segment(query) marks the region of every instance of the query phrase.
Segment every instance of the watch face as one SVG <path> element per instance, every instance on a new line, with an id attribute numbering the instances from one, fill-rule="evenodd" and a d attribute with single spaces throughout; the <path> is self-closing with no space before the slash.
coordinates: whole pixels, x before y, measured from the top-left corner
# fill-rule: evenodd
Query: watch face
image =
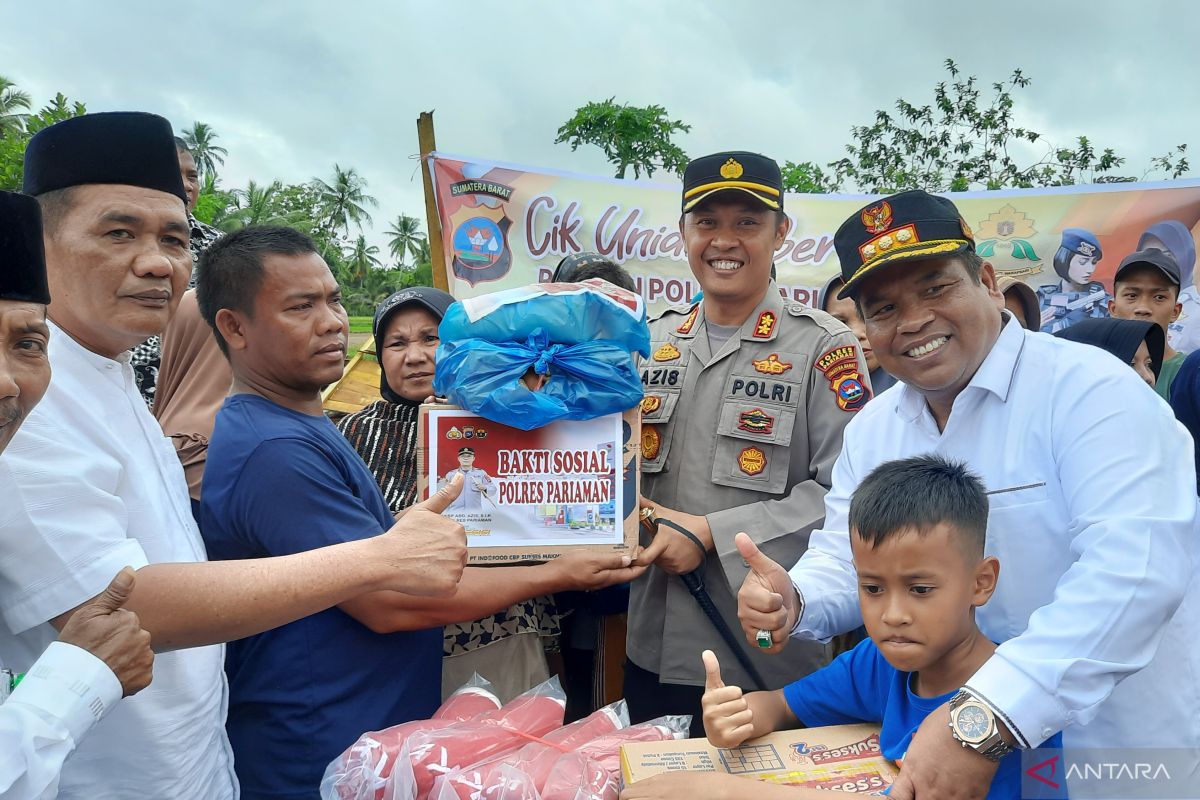
<path id="1" fill-rule="evenodd" d="M 972 744 L 984 741 L 989 736 L 991 725 L 991 719 L 984 707 L 976 703 L 969 703 L 958 707 L 955 719 L 955 728 L 961 738 Z"/>

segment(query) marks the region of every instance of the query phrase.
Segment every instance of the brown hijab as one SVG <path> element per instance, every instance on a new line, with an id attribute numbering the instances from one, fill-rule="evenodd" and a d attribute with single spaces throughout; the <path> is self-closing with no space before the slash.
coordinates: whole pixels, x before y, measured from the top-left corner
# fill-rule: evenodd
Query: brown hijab
<path id="1" fill-rule="evenodd" d="M 229 392 L 233 375 L 227 360 L 220 350 L 212 330 L 199 313 L 195 290 L 183 294 L 178 308 L 162 336 L 161 362 L 153 411 L 165 433 L 173 442 L 185 471 L 191 498 L 198 501 L 209 442 L 214 426 L 216 415 Z"/>

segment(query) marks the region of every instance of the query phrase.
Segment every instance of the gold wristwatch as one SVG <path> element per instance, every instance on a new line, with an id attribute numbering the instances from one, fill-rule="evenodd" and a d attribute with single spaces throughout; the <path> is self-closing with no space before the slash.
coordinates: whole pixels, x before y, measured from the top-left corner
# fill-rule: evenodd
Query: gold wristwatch
<path id="1" fill-rule="evenodd" d="M 955 739 L 965 748 L 970 748 L 992 761 L 997 762 L 1014 750 L 1013 746 L 1004 741 L 993 711 L 967 689 L 962 689 L 950 700 L 950 730 Z"/>

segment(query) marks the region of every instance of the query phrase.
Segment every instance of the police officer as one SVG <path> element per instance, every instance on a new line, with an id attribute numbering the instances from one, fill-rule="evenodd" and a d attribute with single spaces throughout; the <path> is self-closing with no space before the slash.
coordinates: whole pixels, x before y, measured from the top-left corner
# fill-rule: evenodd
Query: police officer
<path id="1" fill-rule="evenodd" d="M 642 404 L 643 508 L 692 532 L 705 549 L 667 525 L 659 525 L 638 561 L 654 565 L 631 586 L 625 692 L 632 717 L 641 720 L 664 714 L 693 713 L 693 735 L 703 735 L 700 708 L 705 674 L 699 653 L 706 648 L 716 652 L 730 682 L 753 689 L 753 682 L 678 576 L 703 566 L 706 589 L 720 613 L 737 630 L 735 592 L 749 570 L 732 542 L 736 532 L 747 531 L 764 551 L 793 559 L 805 550 L 809 531 L 823 521 L 823 503 L 846 424 L 870 396 L 869 380 L 856 337 L 827 313 L 784 300 L 772 278 L 772 257 L 791 227 L 784 212 L 781 173 L 775 161 L 754 153 L 724 152 L 696 159 L 686 166 L 680 227 L 691 269 L 703 288 L 703 299 L 689 308 L 668 311 L 651 324 L 651 357 L 641 365 L 645 396 Z M 825 664 L 828 650 L 820 644 L 793 644 L 783 658 L 765 658 L 738 642 L 773 690 Z"/>
<path id="2" fill-rule="evenodd" d="M 1061 283 L 1040 286 L 1037 291 L 1042 310 L 1042 332 L 1056 333 L 1084 318 L 1103 318 L 1108 316 L 1107 306 L 1108 296 L 1102 284 L 1090 279 L 1103 255 L 1100 243 L 1092 232 L 1078 228 L 1065 228 L 1062 233 L 1061 244 L 1051 262 Z"/>
<path id="3" fill-rule="evenodd" d="M 456 473 L 462 473 L 464 477 L 463 490 L 446 510 L 450 512 L 461 511 L 479 511 L 496 506 L 488 494 L 488 490 L 494 483 L 492 479 L 484 470 L 474 468 L 475 450 L 471 447 L 465 446 L 459 449 L 458 457 L 460 466 L 446 475 L 445 482 L 449 483 Z"/>

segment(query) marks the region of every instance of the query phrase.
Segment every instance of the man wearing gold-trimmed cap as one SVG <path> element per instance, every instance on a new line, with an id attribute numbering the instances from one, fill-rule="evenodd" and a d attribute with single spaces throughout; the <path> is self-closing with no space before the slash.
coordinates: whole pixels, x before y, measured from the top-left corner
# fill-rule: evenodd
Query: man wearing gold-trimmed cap
<path id="1" fill-rule="evenodd" d="M 847 521 L 848 500 L 864 476 L 885 461 L 933 452 L 968 464 L 990 491 L 987 550 L 1004 564 L 996 593 L 977 611 L 979 627 L 1000 646 L 991 654 L 953 651 L 969 680 L 942 696 L 912 739 L 890 797 L 902 800 L 984 796 L 1000 758 L 1015 747 L 1032 748 L 1063 731 L 1062 769 L 1072 797 L 1112 796 L 1112 785 L 1088 785 L 1077 757 L 1084 748 L 1174 749 L 1171 773 L 1189 777 L 1158 792 L 1163 796 L 1184 796 L 1200 773 L 1200 683 L 1179 676 L 1200 675 L 1200 586 L 1193 580 L 1197 510 L 1192 442 L 1180 435 L 1169 408 L 1151 394 L 1134 371 L 1099 350 L 1025 330 L 1005 309 L 993 267 L 974 252 L 973 235 L 951 200 L 912 190 L 870 203 L 843 223 L 834 238 L 845 281 L 841 295 L 854 298 L 878 362 L 902 383 L 874 400 L 848 427 L 826 502 L 825 523 L 790 574 L 769 559 L 760 559 L 739 592 L 739 614 L 746 637 L 754 639 L 761 628 L 802 640 L 823 639 L 860 625 L 859 584 L 851 557 Z M 922 653 L 934 645 L 901 613 L 892 615 L 897 640 L 877 642 L 882 649 L 899 645 Z M 908 590 L 915 595 L 944 590 L 915 576 Z M 1030 765 L 1055 757 L 1033 752 Z"/>
<path id="2" fill-rule="evenodd" d="M 763 658 L 735 639 L 736 655 L 677 576 L 703 568 L 705 587 L 722 618 L 736 631 L 736 603 L 731 587 L 737 587 L 749 568 L 732 541 L 737 532 L 746 530 L 765 551 L 793 561 L 804 549 L 809 531 L 820 524 L 832 465 L 840 449 L 842 428 L 871 395 L 867 371 L 854 334 L 827 314 L 783 299 L 771 276 L 773 255 L 789 232 L 779 168 L 773 160 L 750 152 L 724 152 L 693 160 L 685 169 L 680 227 L 691 269 L 703 288 L 702 302 L 666 313 L 651 324 L 652 354 L 641 366 L 644 387 L 642 444 L 643 508 L 692 532 L 703 548 L 667 525 L 660 525 L 640 560 L 655 565 L 632 584 L 625 694 L 635 719 L 691 712 L 696 735 L 703 735 L 700 710 L 705 674 L 699 654 L 705 648 L 716 650 L 729 680 L 750 688 L 756 684 L 737 656 L 755 666 L 770 689 L 778 688 L 826 663 L 829 654 L 822 644 L 793 645 L 783 659 Z"/>

